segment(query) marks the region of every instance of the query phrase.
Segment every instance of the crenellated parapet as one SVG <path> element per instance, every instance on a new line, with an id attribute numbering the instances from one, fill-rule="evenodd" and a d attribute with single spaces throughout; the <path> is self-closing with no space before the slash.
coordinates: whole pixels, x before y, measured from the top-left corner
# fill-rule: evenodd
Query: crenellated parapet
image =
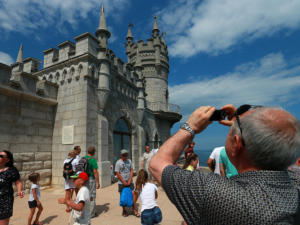
<path id="1" fill-rule="evenodd" d="M 0 63 L 0 72 L 1 76 L 0 81 L 0 93 L 7 95 L 29 100 L 41 102 L 52 105 L 58 104 L 56 103 L 57 96 L 58 86 L 50 82 L 44 81 L 40 81 L 37 76 L 27 72 L 23 71 L 15 71 L 20 67 L 19 63 L 12 64 L 11 67 Z"/>

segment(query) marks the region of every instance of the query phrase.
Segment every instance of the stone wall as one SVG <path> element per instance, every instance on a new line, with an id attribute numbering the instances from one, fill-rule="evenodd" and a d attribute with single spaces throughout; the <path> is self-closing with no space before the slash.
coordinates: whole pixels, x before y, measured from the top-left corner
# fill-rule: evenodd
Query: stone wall
<path id="1" fill-rule="evenodd" d="M 60 83 L 57 100 L 58 102 L 55 120 L 54 124 L 54 128 L 52 146 L 52 163 L 53 167 L 52 174 L 52 185 L 58 185 L 63 188 L 64 179 L 62 175 L 63 165 L 64 160 L 68 157 L 68 153 L 73 147 L 77 145 L 81 146 L 82 151 L 81 156 L 85 156 L 87 147 L 86 142 L 87 126 L 86 128 L 87 118 L 87 100 L 88 102 L 87 93 L 87 80 L 85 77 L 87 74 L 87 64 L 82 62 L 83 68 L 82 75 L 77 78 L 73 77 L 70 79 L 66 79 Z M 62 139 L 62 131 L 64 126 L 74 126 L 73 140 L 73 144 L 63 144 Z M 67 78 L 69 75 L 67 73 Z"/>
<path id="2" fill-rule="evenodd" d="M 33 172 L 39 172 L 41 176 L 40 184 L 42 187 L 51 185 L 51 180 L 52 164 L 51 159 L 53 127 L 55 115 L 57 86 L 45 82 L 39 83 L 38 78 L 33 75 L 25 73 L 20 74 L 20 81 L 18 86 L 11 86 L 10 80 L 11 78 L 11 67 L 1 64 L 0 65 L 0 127 L 0 150 L 8 150 L 13 153 L 16 167 L 19 171 L 23 182 L 26 189 L 30 188 L 30 183 L 28 180 L 28 175 Z M 37 94 L 38 87 L 43 94 L 42 96 Z"/>
<path id="3" fill-rule="evenodd" d="M 43 186 L 49 186 L 51 183 L 51 176 L 52 164 L 51 160 L 52 140 L 54 116 L 54 108 L 55 107 L 10 96 L 0 95 L 0 103 L 2 107 L 0 109 L 0 143 L 1 149 L 5 149 L 10 151 L 13 153 L 15 161 L 15 165 L 20 172 L 21 178 L 25 185 L 25 188 L 30 188 L 30 184 L 28 180 L 28 175 L 33 172 L 39 172 L 41 176 L 40 185 Z"/>

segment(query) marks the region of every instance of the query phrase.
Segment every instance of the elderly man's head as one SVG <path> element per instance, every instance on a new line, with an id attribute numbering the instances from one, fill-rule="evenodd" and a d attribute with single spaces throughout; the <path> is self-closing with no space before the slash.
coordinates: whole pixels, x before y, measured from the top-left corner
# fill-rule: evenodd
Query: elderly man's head
<path id="1" fill-rule="evenodd" d="M 238 164 L 241 151 L 237 149 L 244 149 L 245 151 L 243 156 L 247 157 L 252 165 L 260 169 L 271 170 L 280 170 L 287 169 L 288 166 L 295 162 L 296 158 L 300 156 L 300 130 L 299 121 L 291 114 L 281 109 L 262 107 L 248 112 L 240 117 L 240 125 L 242 129 L 242 134 L 237 122 L 235 121 L 231 128 L 226 141 L 226 150 L 229 158 L 235 165 Z"/>

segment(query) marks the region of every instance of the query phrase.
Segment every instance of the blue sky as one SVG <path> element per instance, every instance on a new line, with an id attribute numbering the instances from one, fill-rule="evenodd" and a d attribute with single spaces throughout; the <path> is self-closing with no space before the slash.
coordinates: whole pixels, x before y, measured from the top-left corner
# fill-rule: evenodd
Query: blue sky
<path id="1" fill-rule="evenodd" d="M 159 29 L 166 32 L 165 39 L 168 45 L 170 61 L 169 85 L 170 93 L 170 102 L 180 105 L 184 121 L 193 110 L 202 105 L 209 105 L 220 107 L 225 104 L 232 103 L 238 106 L 244 103 L 283 107 L 300 119 L 299 91 L 300 87 L 300 0 L 206 0 L 202 1 L 188 0 L 85 0 L 47 0 L 0 0 L 0 61 L 9 64 L 15 62 L 20 44 L 23 43 L 24 57 L 35 57 L 43 61 L 43 51 L 51 47 L 55 47 L 66 40 L 74 41 L 74 37 L 87 31 L 94 34 L 98 24 L 101 4 L 104 4 L 107 24 L 112 36 L 109 41 L 109 47 L 121 58 L 125 61 L 125 39 L 129 22 L 134 24 L 132 31 L 135 41 L 150 38 L 153 24 L 153 16 L 157 14 Z M 216 123 L 209 127 L 206 131 L 195 138 L 197 149 L 211 149 L 224 143 L 228 129 Z M 177 131 L 179 124 L 173 126 L 172 132 Z"/>

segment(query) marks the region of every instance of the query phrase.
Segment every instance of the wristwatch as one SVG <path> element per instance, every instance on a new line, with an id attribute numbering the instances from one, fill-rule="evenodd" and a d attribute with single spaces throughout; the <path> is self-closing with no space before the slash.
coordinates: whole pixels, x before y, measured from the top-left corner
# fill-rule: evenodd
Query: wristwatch
<path id="1" fill-rule="evenodd" d="M 180 129 L 183 129 L 189 132 L 192 136 L 192 138 L 194 138 L 195 132 L 186 121 L 185 123 L 181 124 Z"/>

